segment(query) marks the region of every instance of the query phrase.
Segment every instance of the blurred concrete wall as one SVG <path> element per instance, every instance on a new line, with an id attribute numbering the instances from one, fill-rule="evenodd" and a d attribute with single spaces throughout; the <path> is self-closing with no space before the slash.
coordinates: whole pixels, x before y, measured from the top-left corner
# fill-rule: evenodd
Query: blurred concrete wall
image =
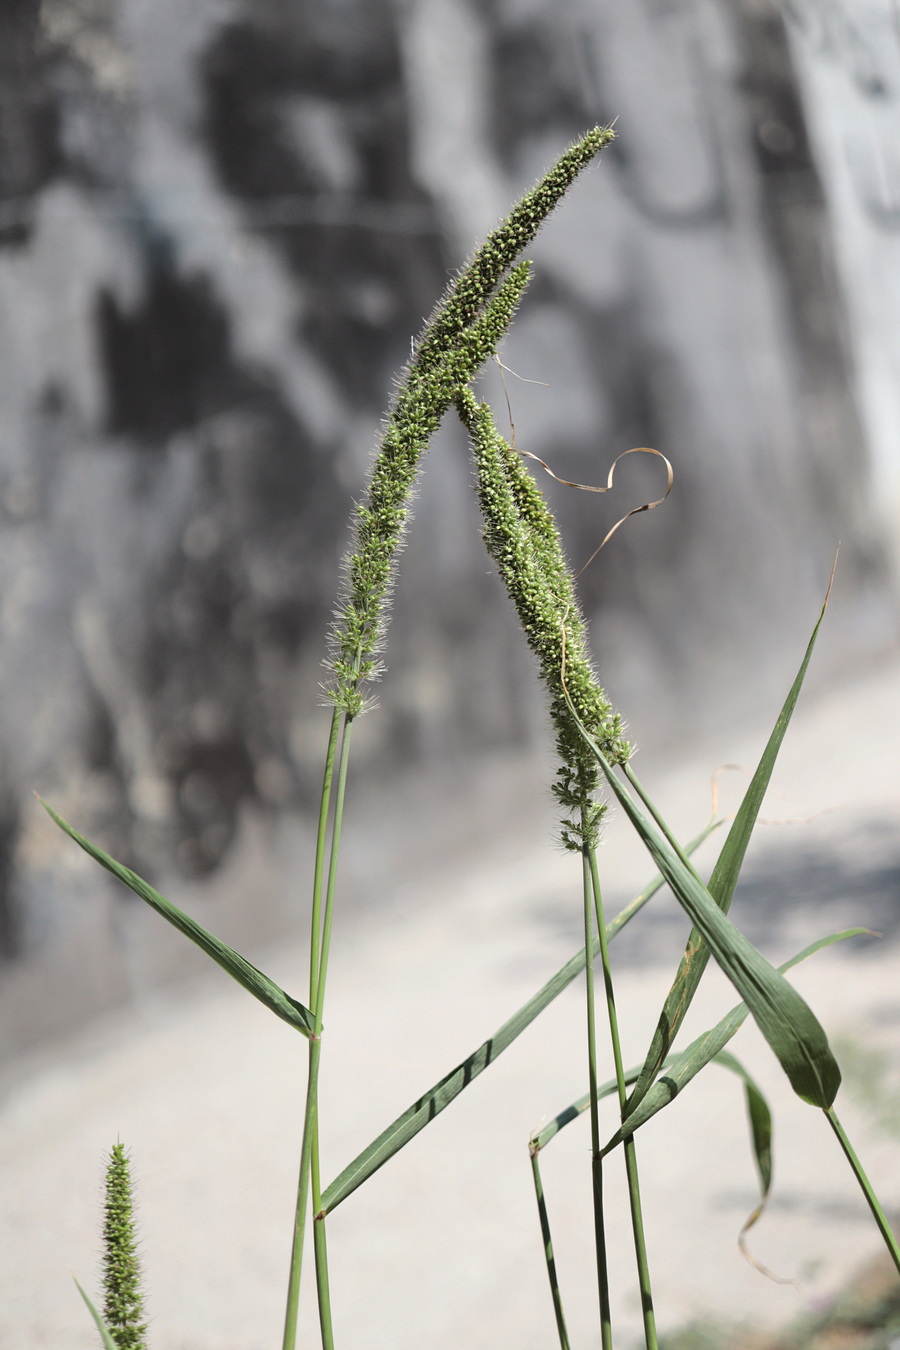
<path id="1" fill-rule="evenodd" d="M 900 10 L 896 3 L 826 3 L 822 0 L 796 0 L 789 29 L 797 79 L 826 200 L 829 231 L 839 276 L 847 347 L 851 357 L 854 391 L 862 422 L 868 470 L 869 505 L 889 549 L 895 577 L 900 556 L 900 234 Z"/>
<path id="2" fill-rule="evenodd" d="M 359 491 L 391 380 L 448 276 L 526 185 L 588 124 L 618 118 L 619 140 L 570 195 L 533 250 L 538 275 L 504 352 L 507 383 L 518 444 L 549 459 L 563 477 L 602 483 L 616 453 L 652 444 L 676 464 L 676 491 L 663 509 L 629 523 L 582 579 L 602 672 L 637 727 L 717 706 L 736 711 L 767 693 L 788 634 L 807 633 L 839 536 L 843 544 L 838 630 L 855 661 L 895 638 L 900 377 L 900 42 L 896 6 L 801 0 L 784 11 L 772 0 L 566 0 L 552 11 L 535 0 L 5 0 L 0 11 L 0 619 L 0 937 L 9 994 L 27 966 L 33 989 L 73 951 L 97 950 L 83 1010 L 120 998 L 128 982 L 116 967 L 118 900 L 69 862 L 29 795 L 34 787 L 136 869 L 156 877 L 206 878 L 222 865 L 247 808 L 274 819 L 308 809 L 317 789 L 323 732 L 316 688 L 351 500 Z M 463 438 L 448 427 L 430 455 L 400 587 L 381 712 L 363 739 L 359 772 L 527 742 L 541 714 L 527 659 L 481 546 Z M 659 464 L 629 459 L 614 501 L 547 486 L 578 566 L 626 508 L 659 494 Z M 268 897 L 244 926 L 256 937 L 279 927 L 279 901 Z M 483 384 L 505 411 L 495 374 Z"/>

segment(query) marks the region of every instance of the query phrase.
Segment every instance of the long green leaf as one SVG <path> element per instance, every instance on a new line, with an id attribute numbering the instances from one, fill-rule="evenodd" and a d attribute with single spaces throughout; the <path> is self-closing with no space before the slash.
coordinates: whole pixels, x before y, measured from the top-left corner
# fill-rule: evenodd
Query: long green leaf
<path id="1" fill-rule="evenodd" d="M 772 1170 L 771 1147 L 772 1126 L 771 1113 L 765 1098 L 758 1086 L 736 1058 L 728 1052 L 720 1050 L 703 1063 L 712 1062 L 730 1069 L 744 1081 L 754 1155 L 760 1180 L 761 1201 L 741 1229 L 741 1244 L 744 1235 L 761 1214 L 771 1186 Z M 561 1112 L 531 1138 L 529 1148 L 533 1159 L 558 1133 L 586 1110 L 591 1100 L 590 1094 L 586 1094 Z M 598 1089 L 597 1098 L 601 1100 L 614 1094 L 617 1087 L 616 1080 L 609 1080 Z M 623 1139 L 624 1135 L 633 1133 L 633 1128 L 626 1131 L 619 1131 L 603 1149 L 601 1156 L 605 1156 Z M 640 1071 L 636 1066 L 625 1075 L 626 1083 L 635 1081 Z M 668 1057 L 665 1067 L 677 1063 L 674 1057 Z M 671 1100 L 671 1095 L 666 1102 L 660 1102 L 656 1109 L 660 1109 Z"/>
<path id="2" fill-rule="evenodd" d="M 798 699 L 827 607 L 831 586 L 831 582 L 798 672 L 730 829 L 708 883 L 708 891 L 724 913 L 728 913 L 748 845 L 786 731 Z M 665 1002 L 647 1054 L 644 1069 L 629 1100 L 626 1111 L 634 1110 L 656 1077 L 688 1010 L 707 964 L 710 953 L 697 926 L 690 934 L 682 960 Z"/>
<path id="3" fill-rule="evenodd" d="M 785 1071 L 796 1093 L 805 1101 L 825 1109 L 834 1101 L 841 1075 L 821 1025 L 800 995 L 724 914 L 694 871 L 653 828 L 614 773 L 607 759 L 582 724 L 568 694 L 564 691 L 571 716 L 585 741 L 589 745 L 620 804 L 693 924 L 698 928 L 720 966 L 749 1006 L 750 1012 Z"/>
<path id="4" fill-rule="evenodd" d="M 770 1191 L 772 1178 L 772 1117 L 767 1101 L 753 1078 L 735 1057 L 726 1051 L 720 1050 L 704 1062 L 712 1062 L 729 1069 L 743 1080 L 754 1155 L 760 1182 L 760 1201 L 742 1226 L 738 1239 L 739 1247 L 747 1260 L 772 1278 L 778 1280 L 751 1256 L 745 1244 L 745 1235 L 762 1214 Z M 562 1311 L 545 1200 L 537 1162 L 538 1154 L 558 1133 L 586 1110 L 591 1100 L 590 1094 L 586 1094 L 566 1108 L 532 1136 L 529 1142 L 550 1283 L 559 1327 Z M 612 1096 L 617 1088 L 616 1080 L 610 1080 L 598 1089 L 597 1100 Z M 623 1137 L 621 1130 L 601 1153 L 604 1157 Z M 625 1075 L 625 1082 L 634 1082 L 641 1070 L 636 1066 Z M 669 1056 L 663 1067 L 676 1063 L 675 1057 Z M 795 962 L 812 953 L 812 948 L 795 958 Z M 838 940 L 837 936 L 815 946 L 826 945 L 828 941 Z M 565 1332 L 563 1321 L 561 1335 Z"/>
<path id="5" fill-rule="evenodd" d="M 330 1212 L 404 1146 L 437 1115 L 442 1111 L 512 1043 L 584 968 L 585 955 L 583 947 L 542 989 L 499 1028 L 497 1032 L 400 1115 L 335 1178 L 323 1193 L 321 1214 Z M 594 956 L 599 948 L 599 939 L 595 939 Z"/>
<path id="6" fill-rule="evenodd" d="M 735 1057 L 726 1051 L 720 1050 L 704 1060 L 704 1064 L 712 1062 L 730 1069 L 744 1080 L 754 1153 L 760 1180 L 762 1199 L 764 1203 L 771 1185 L 772 1166 L 771 1161 L 771 1114 L 764 1096 L 752 1078 Z M 529 1149 L 533 1158 L 562 1130 L 586 1110 L 591 1100 L 589 1092 L 560 1112 L 529 1140 Z M 614 1078 L 600 1086 L 597 1093 L 598 1101 L 615 1094 L 617 1084 Z M 632 1128 L 618 1132 L 602 1151 L 602 1156 L 606 1156 L 628 1134 L 634 1133 Z M 634 1082 L 640 1070 L 637 1066 L 624 1075 L 626 1083 Z M 744 1227 L 742 1234 L 759 1216 L 761 1205 Z M 673 1055 L 667 1059 L 665 1067 L 678 1062 Z M 660 1101 L 657 1110 L 673 1099 L 671 1095 L 664 1101 Z M 738 1022 L 731 1031 L 732 1036 L 737 1029 Z M 744 1018 L 747 1011 L 744 1006 Z"/>
<path id="7" fill-rule="evenodd" d="M 655 1083 L 605 1147 L 604 1154 L 609 1152 L 620 1143 L 625 1136 L 633 1133 L 673 1100 L 694 1077 L 723 1051 L 724 1047 L 745 1021 L 749 1011 L 746 1003 L 742 1002 L 729 1011 L 715 1026 L 698 1037 L 679 1055 L 667 1057 L 665 1072 Z M 824 948 L 838 942 L 870 932 L 864 928 L 853 928 L 827 936 L 811 944 L 779 967 L 779 973 L 784 973 Z"/>
<path id="8" fill-rule="evenodd" d="M 760 1217 L 767 1201 L 772 1181 L 772 1116 L 767 1100 L 756 1082 L 742 1064 L 730 1052 L 722 1051 L 716 1055 L 714 1062 L 736 1074 L 743 1081 L 754 1156 L 760 1185 L 760 1201 L 742 1227 L 739 1241 L 743 1249 L 743 1239 L 747 1231 Z"/>
<path id="9" fill-rule="evenodd" d="M 739 1061 L 728 1052 L 723 1051 L 715 1057 L 714 1063 L 733 1071 L 743 1081 L 754 1159 L 756 1164 L 760 1188 L 760 1199 L 744 1222 L 738 1235 L 738 1246 L 745 1259 L 757 1270 L 775 1283 L 784 1284 L 794 1284 L 793 1280 L 778 1275 L 759 1262 L 750 1251 L 747 1242 L 747 1234 L 764 1213 L 772 1184 L 772 1116 L 767 1100 L 756 1082 Z"/>
<path id="10" fill-rule="evenodd" d="M 86 852 L 194 943 L 244 988 L 280 1018 L 309 1037 L 314 1028 L 312 1015 L 306 1007 L 289 995 L 267 976 L 233 949 L 210 933 L 136 874 L 116 861 L 63 820 L 43 798 L 38 799 L 56 824 Z"/>
<path id="11" fill-rule="evenodd" d="M 584 969 L 586 951 L 583 947 L 527 1002 L 500 1027 L 498 1031 L 397 1118 L 334 1179 L 323 1194 L 322 1213 L 328 1213 L 401 1149 L 495 1060 Z M 663 886 L 664 878 L 658 874 L 607 926 L 606 935 L 609 942 Z M 713 818 L 686 848 L 692 853 L 721 822 Z M 593 940 L 593 957 L 599 952 L 599 936 Z"/>
<path id="12" fill-rule="evenodd" d="M 541 1149 L 562 1129 L 586 1110 L 591 1100 L 591 1094 L 586 1094 L 530 1138 L 529 1148 L 544 1251 L 561 1350 L 569 1350 L 569 1343 L 557 1273 L 548 1214 L 538 1159 Z M 738 1241 L 742 1252 L 752 1264 L 759 1266 L 748 1253 L 744 1241 L 746 1232 L 757 1220 L 763 1211 L 771 1183 L 771 1149 L 772 1121 L 767 1102 L 755 1082 L 738 1061 L 727 1052 L 721 1052 L 714 1061 L 740 1075 L 744 1081 L 754 1154 L 760 1178 L 761 1200 L 741 1229 Z M 613 1079 L 601 1086 L 596 1094 L 598 1100 L 617 1092 L 617 1081 Z M 636 1067 L 625 1075 L 625 1082 L 634 1082 L 640 1070 Z"/>
<path id="13" fill-rule="evenodd" d="M 538 1131 L 533 1134 L 529 1142 L 529 1149 L 534 1153 L 539 1152 L 564 1128 L 573 1121 L 587 1109 L 591 1100 L 591 1094 L 587 1093 L 565 1108 Z M 597 1088 L 597 1100 L 599 1101 L 613 1095 L 617 1089 L 617 1082 L 614 1077 Z M 624 1080 L 627 1086 L 634 1082 L 640 1072 L 640 1066 L 634 1066 L 625 1072 Z M 611 1148 L 611 1144 L 604 1149 L 604 1154 Z"/>
<path id="14" fill-rule="evenodd" d="M 104 1350 L 119 1350 L 113 1337 L 105 1321 L 78 1281 L 74 1281 L 99 1331 Z"/>

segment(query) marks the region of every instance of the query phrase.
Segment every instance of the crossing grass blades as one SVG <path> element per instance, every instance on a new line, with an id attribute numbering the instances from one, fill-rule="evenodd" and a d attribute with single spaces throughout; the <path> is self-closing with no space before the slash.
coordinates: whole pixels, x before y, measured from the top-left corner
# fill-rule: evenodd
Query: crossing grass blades
<path id="1" fill-rule="evenodd" d="M 748 843 L 805 677 L 824 612 L 823 606 L 790 691 L 707 881 L 690 861 L 696 846 L 724 823 L 715 819 L 688 845 L 680 845 L 633 771 L 621 720 L 600 687 L 588 651 L 586 627 L 554 519 L 522 455 L 500 434 L 489 406 L 475 398 L 472 382 L 496 350 L 514 318 L 532 269 L 520 256 L 574 180 L 614 138 L 610 128 L 595 128 L 576 142 L 494 230 L 450 286 L 418 339 L 385 418 L 365 494 L 353 512 L 351 545 L 328 649 L 330 722 L 325 758 L 310 911 L 309 990 L 303 1003 L 60 818 L 45 802 L 48 813 L 70 837 L 306 1040 L 307 1082 L 282 1350 L 296 1346 L 301 1270 L 311 1227 L 322 1350 L 334 1347 L 327 1247 L 330 1215 L 455 1099 L 576 979 L 585 985 L 585 1094 L 562 1110 L 529 1142 L 538 1214 L 560 1347 L 570 1345 L 540 1168 L 542 1150 L 584 1112 L 590 1117 L 591 1155 L 584 1182 L 592 1197 L 599 1329 L 603 1350 L 613 1347 L 603 1178 L 620 1151 L 624 1160 L 646 1349 L 658 1347 L 652 1281 L 645 1243 L 636 1136 L 709 1064 L 737 1073 L 744 1082 L 763 1205 L 771 1178 L 771 1116 L 761 1091 L 726 1047 L 747 1016 L 754 1019 L 799 1097 L 823 1114 L 851 1166 L 898 1272 L 900 1248 L 833 1108 L 841 1074 L 817 1017 L 785 976 L 792 965 L 861 930 L 825 935 L 777 970 L 727 917 Z M 326 1185 L 321 1175 L 318 1082 L 323 1052 L 327 978 L 353 725 L 371 706 L 370 685 L 382 675 L 390 596 L 409 518 L 410 501 L 429 439 L 451 409 L 469 432 L 486 545 L 507 590 L 546 687 L 560 765 L 553 788 L 561 810 L 562 843 L 581 858 L 583 947 L 483 1044 L 430 1088 Z M 610 951 L 614 939 L 666 883 L 694 925 L 643 1062 L 626 1067 L 621 1054 Z M 608 794 L 616 801 L 646 848 L 654 878 L 620 914 L 606 917 L 596 854 Z M 729 1014 L 681 1050 L 675 1041 L 711 956 L 733 984 L 738 1002 Z M 88 1303 L 107 1350 L 143 1346 L 144 1327 L 135 1313 L 124 1329 L 108 1297 L 105 1316 Z M 611 1139 L 601 1136 L 599 1102 L 614 1097 L 620 1122 Z M 134 1269 L 126 1262 L 128 1307 L 140 1309 Z M 117 1261 L 107 1232 L 107 1273 Z M 610 1042 L 601 1059 L 600 1036 Z"/>

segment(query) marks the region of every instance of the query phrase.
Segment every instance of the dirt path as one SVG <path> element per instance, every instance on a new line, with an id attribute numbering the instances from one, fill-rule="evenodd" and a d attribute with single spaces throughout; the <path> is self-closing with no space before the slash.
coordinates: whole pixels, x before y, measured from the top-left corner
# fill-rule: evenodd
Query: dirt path
<path id="1" fill-rule="evenodd" d="M 153 1350 L 267 1350 L 279 1344 L 306 1056 L 298 1038 L 215 972 L 19 1061 L 0 1101 L 0 1345 L 5 1350 L 86 1350 L 96 1343 L 70 1276 L 95 1289 L 99 1195 L 104 1150 L 121 1138 L 135 1159 Z M 577 983 L 422 1135 L 334 1213 L 330 1227 L 337 1343 L 348 1350 L 539 1349 L 555 1344 L 526 1149 L 530 1131 L 584 1091 L 583 996 Z M 510 836 L 471 863 L 408 881 L 377 912 L 338 927 L 330 987 L 323 1083 L 324 1172 L 329 1179 L 394 1116 L 491 1034 L 578 947 L 579 868 L 535 831 Z M 770 815 L 817 818 L 762 831 L 735 914 L 776 959 L 849 922 L 884 926 L 888 937 L 819 954 L 796 979 L 839 1044 L 849 1084 L 837 1104 L 885 1200 L 900 1208 L 900 771 L 900 671 L 894 665 L 799 712 L 785 751 Z M 660 1323 L 671 1327 L 701 1313 L 774 1324 L 820 1302 L 878 1247 L 877 1236 L 822 1117 L 793 1098 L 752 1026 L 734 1044 L 768 1091 L 776 1114 L 774 1196 L 750 1243 L 760 1261 L 795 1284 L 772 1284 L 740 1258 L 735 1237 L 757 1194 L 740 1084 L 729 1074 L 711 1069 L 643 1133 L 639 1149 Z M 574 1345 L 596 1343 L 588 1190 L 589 1144 L 585 1120 L 578 1120 L 546 1150 L 543 1172 Z M 683 941 L 685 922 L 663 903 L 655 920 L 621 941 L 618 995 L 628 1059 L 640 1058 Z M 619 1162 L 610 1171 L 617 1345 L 629 1346 L 640 1328 Z M 654 781 L 659 800 L 686 834 L 705 816 L 708 771 L 691 764 Z M 602 857 L 610 902 L 627 896 L 650 872 L 617 820 Z M 691 1027 L 706 1026 L 735 1001 L 716 974 L 692 1013 Z M 286 948 L 259 958 L 289 989 L 302 989 L 303 951 Z M 762 745 L 759 733 L 724 749 L 729 758 L 751 763 Z M 850 755 L 844 742 L 849 697 L 859 718 Z M 309 1287 L 303 1346 L 315 1345 Z"/>

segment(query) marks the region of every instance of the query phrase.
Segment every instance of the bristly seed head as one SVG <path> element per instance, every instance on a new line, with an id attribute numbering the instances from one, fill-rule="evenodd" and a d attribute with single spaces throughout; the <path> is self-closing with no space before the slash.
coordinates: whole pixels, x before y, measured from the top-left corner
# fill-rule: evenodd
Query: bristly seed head
<path id="1" fill-rule="evenodd" d="M 140 1270 L 134 1224 L 129 1162 L 122 1145 L 117 1143 L 112 1150 L 107 1170 L 103 1236 L 104 1250 L 104 1318 L 119 1350 L 146 1350 L 146 1325 L 143 1321 L 143 1299 L 140 1284 Z"/>
<path id="2" fill-rule="evenodd" d="M 565 687 L 581 720 L 613 764 L 626 761 L 630 752 L 619 715 L 614 713 L 593 672 L 587 652 L 585 626 L 556 525 L 540 490 L 520 458 L 496 428 L 490 409 L 467 389 L 458 394 L 455 405 L 470 435 L 477 468 L 477 490 L 484 521 L 484 538 L 514 604 L 528 642 L 539 661 L 541 676 L 551 695 L 551 717 L 556 729 L 560 764 L 553 790 L 565 811 L 562 833 L 565 846 L 578 850 L 595 843 L 604 806 L 592 799 L 598 780 L 598 766 L 571 717 L 563 692 L 563 662 L 565 666 Z"/>
<path id="3" fill-rule="evenodd" d="M 505 219 L 489 236 L 447 291 L 424 332 L 412 364 L 414 368 L 424 369 L 438 361 L 459 332 L 469 324 L 508 267 L 535 238 L 542 223 L 579 174 L 605 146 L 616 138 L 612 128 L 594 127 L 568 149 L 536 185 L 525 194 Z"/>
<path id="4" fill-rule="evenodd" d="M 355 508 L 353 544 L 345 564 L 345 584 L 329 640 L 329 700 L 351 718 L 366 708 L 365 685 L 378 677 L 397 559 L 403 543 L 416 478 L 427 444 L 454 398 L 493 354 L 509 326 L 529 277 L 529 263 L 514 265 L 517 257 L 536 235 L 541 224 L 578 174 L 615 135 L 609 128 L 594 128 L 578 141 L 518 203 L 453 282 L 422 333 L 389 412 L 363 501 Z"/>

